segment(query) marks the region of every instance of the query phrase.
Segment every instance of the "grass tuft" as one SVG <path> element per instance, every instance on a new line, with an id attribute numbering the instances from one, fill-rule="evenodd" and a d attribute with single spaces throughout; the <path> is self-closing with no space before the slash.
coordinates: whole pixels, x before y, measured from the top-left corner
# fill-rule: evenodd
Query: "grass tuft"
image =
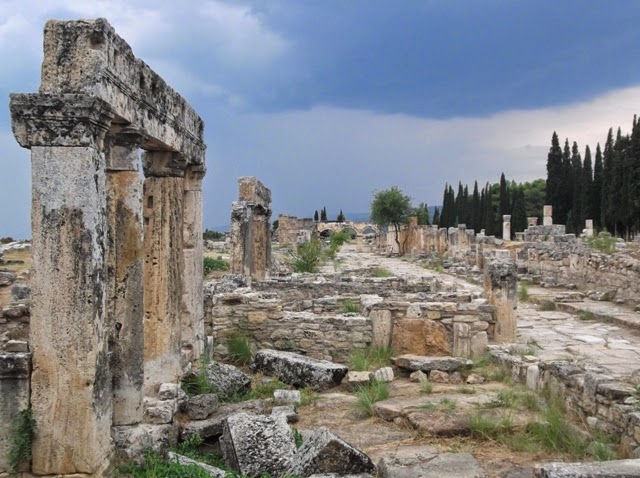
<path id="1" fill-rule="evenodd" d="M 355 302 L 351 299 L 345 299 L 342 305 L 342 312 L 345 313 L 359 313 L 360 311 L 360 304 Z"/>
<path id="2" fill-rule="evenodd" d="M 376 267 L 372 269 L 371 273 L 372 277 L 384 278 L 385 277 L 391 277 L 394 275 L 389 269 L 382 267 Z"/>
<path id="3" fill-rule="evenodd" d="M 524 281 L 524 280 L 519 282 L 519 289 L 518 296 L 519 300 L 523 302 L 527 302 L 529 299 L 529 294 L 528 289 L 529 285 L 529 281 Z"/>
<path id="4" fill-rule="evenodd" d="M 356 371 L 368 371 L 372 369 L 378 369 L 390 365 L 394 353 L 392 348 L 374 345 L 361 349 L 356 349 L 350 356 L 350 369 Z"/>
<path id="5" fill-rule="evenodd" d="M 427 394 L 431 394 L 433 391 L 433 386 L 432 382 L 428 381 L 423 381 L 419 382 L 419 386 L 422 393 Z"/>
<path id="6" fill-rule="evenodd" d="M 227 346 L 229 357 L 234 362 L 244 365 L 246 365 L 250 363 L 252 359 L 252 352 L 248 336 L 239 332 L 231 334 L 227 339 Z"/>
<path id="7" fill-rule="evenodd" d="M 31 406 L 17 413 L 12 423 L 9 441 L 9 458 L 8 462 L 11 473 L 16 473 L 21 465 L 30 463 L 32 456 L 32 445 L 37 429 L 36 421 L 33 417 Z"/>
<path id="8" fill-rule="evenodd" d="M 387 383 L 375 380 L 372 380 L 370 384 L 359 387 L 355 394 L 358 400 L 356 403 L 356 409 L 361 416 L 369 417 L 373 415 L 373 406 L 376 402 L 387 399 L 389 396 L 389 388 Z"/>

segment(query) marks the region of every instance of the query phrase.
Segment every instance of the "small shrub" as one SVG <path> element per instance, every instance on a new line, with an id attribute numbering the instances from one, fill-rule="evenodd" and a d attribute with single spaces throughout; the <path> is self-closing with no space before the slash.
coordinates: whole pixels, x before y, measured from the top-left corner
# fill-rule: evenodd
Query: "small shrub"
<path id="1" fill-rule="evenodd" d="M 279 380 L 275 380 L 263 381 L 261 376 L 256 376 L 252 385 L 252 390 L 246 395 L 245 399 L 265 399 L 272 398 L 275 390 L 284 389 L 289 389 L 289 386 Z"/>
<path id="2" fill-rule="evenodd" d="M 244 365 L 246 365 L 250 363 L 252 359 L 252 353 L 249 338 L 242 333 L 234 333 L 227 338 L 227 346 L 229 358 L 235 362 Z"/>
<path id="3" fill-rule="evenodd" d="M 595 320 L 595 315 L 590 311 L 581 311 L 578 315 L 579 320 L 586 321 L 590 321 Z"/>
<path id="4" fill-rule="evenodd" d="M 423 381 L 419 382 L 419 386 L 422 393 L 427 394 L 431 394 L 433 391 L 433 386 L 432 382 L 428 381 Z"/>
<path id="5" fill-rule="evenodd" d="M 36 421 L 33 417 L 31 406 L 19 412 L 12 423 L 9 441 L 9 468 L 12 473 L 16 473 L 20 465 L 30 463 L 32 456 L 32 445 L 37 429 Z"/>
<path id="6" fill-rule="evenodd" d="M 297 248 L 297 253 L 298 257 L 294 263 L 294 270 L 297 272 L 305 272 L 312 273 L 317 272 L 322 256 L 322 245 L 319 239 L 315 238 L 305 243 L 299 244 Z"/>
<path id="7" fill-rule="evenodd" d="M 359 313 L 360 311 L 360 305 L 352 300 L 353 299 L 345 299 L 345 300 L 342 305 L 342 311 L 345 313 Z"/>
<path id="8" fill-rule="evenodd" d="M 312 387 L 308 386 L 300 390 L 301 394 L 301 401 L 300 405 L 305 406 L 309 405 L 317 400 L 318 396 L 317 392 Z"/>
<path id="9" fill-rule="evenodd" d="M 199 435 L 196 434 L 189 437 L 182 441 L 176 448 L 176 452 L 180 454 L 188 457 L 194 459 L 199 459 L 200 455 L 198 450 L 200 446 L 204 443 L 204 439 Z"/>
<path id="10" fill-rule="evenodd" d="M 599 251 L 603 253 L 611 255 L 616 251 L 615 245 L 617 241 L 617 238 L 605 235 L 601 236 L 596 237 L 592 237 L 587 239 L 587 243 L 591 248 Z"/>
<path id="11" fill-rule="evenodd" d="M 387 383 L 375 380 L 373 380 L 370 384 L 360 387 L 355 393 L 358 400 L 356 404 L 356 408 L 360 415 L 365 416 L 373 416 L 373 406 L 376 402 L 387 399 L 389 396 L 389 388 Z"/>
<path id="12" fill-rule="evenodd" d="M 394 353 L 392 348 L 373 345 L 363 349 L 356 349 L 350 356 L 350 369 L 356 371 L 367 371 L 373 368 L 376 369 L 390 365 Z"/>
<path id="13" fill-rule="evenodd" d="M 519 292 L 518 297 L 520 301 L 525 302 L 529 300 L 529 291 L 528 293 L 529 282 L 527 281 L 520 281 L 519 286 Z"/>
<path id="14" fill-rule="evenodd" d="M 196 373 L 189 374 L 183 378 L 181 387 L 187 395 L 191 396 L 216 393 L 216 389 L 209 383 L 206 373 L 205 367 L 201 366 Z"/>
<path id="15" fill-rule="evenodd" d="M 383 267 L 376 267 L 372 269 L 371 273 L 372 277 L 384 278 L 385 277 L 392 277 L 393 273 L 388 269 Z"/>
<path id="16" fill-rule="evenodd" d="M 207 275 L 215 271 L 224 271 L 229 270 L 230 266 L 227 261 L 223 260 L 221 256 L 218 256 L 218 258 L 214 258 L 205 256 L 203 259 L 203 271 L 205 275 Z"/>
<path id="17" fill-rule="evenodd" d="M 552 301 L 548 300 L 544 299 L 546 300 L 541 300 L 539 303 L 539 310 L 544 311 L 552 311 L 556 310 L 556 304 Z"/>

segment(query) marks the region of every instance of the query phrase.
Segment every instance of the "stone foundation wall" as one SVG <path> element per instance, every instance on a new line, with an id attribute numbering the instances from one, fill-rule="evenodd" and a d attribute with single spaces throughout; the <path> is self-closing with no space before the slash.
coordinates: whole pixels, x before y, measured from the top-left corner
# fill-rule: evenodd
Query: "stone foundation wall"
<path id="1" fill-rule="evenodd" d="M 616 436 L 621 436 L 621 445 L 625 455 L 640 458 L 640 412 L 631 404 L 626 404 L 624 400 L 634 396 L 634 388 L 620 377 L 615 377 L 603 370 L 570 361 L 543 362 L 532 356 L 520 356 L 517 352 L 517 345 L 508 347 L 490 346 L 491 354 L 495 361 L 511 371 L 514 379 L 534 390 L 541 391 L 546 389 L 553 394 L 562 398 L 570 415 L 583 421 L 593 430 L 600 430 Z"/>
<path id="2" fill-rule="evenodd" d="M 10 441 L 13 423 L 19 412 L 27 409 L 29 405 L 30 393 L 31 353 L 0 353 L 0 397 L 3 397 L 0 401 L 0 474 L 9 471 L 9 459 Z"/>
<path id="3" fill-rule="evenodd" d="M 566 242 L 525 242 L 523 249 L 518 252 L 518 269 L 534 276 L 538 276 L 539 280 L 549 285 L 562 285 L 573 284 L 582 290 L 589 290 L 607 293 L 609 297 L 633 303 L 637 303 L 640 297 L 640 260 L 628 253 L 620 252 L 609 255 L 590 248 L 587 244 L 574 238 Z"/>

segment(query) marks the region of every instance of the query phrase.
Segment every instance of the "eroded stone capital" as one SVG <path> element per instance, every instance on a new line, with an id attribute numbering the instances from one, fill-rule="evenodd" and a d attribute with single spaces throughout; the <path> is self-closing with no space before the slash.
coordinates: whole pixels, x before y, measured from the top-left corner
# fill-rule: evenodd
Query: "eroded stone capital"
<path id="1" fill-rule="evenodd" d="M 128 126 L 123 127 L 119 125 L 111 128 L 107 136 L 105 145 L 106 159 L 106 166 L 107 170 L 116 171 L 138 171 L 138 150 L 145 140 L 146 136 L 142 130 Z"/>
<path id="2" fill-rule="evenodd" d="M 197 165 L 191 165 L 186 168 L 185 173 L 185 181 L 184 183 L 185 191 L 202 191 L 202 180 L 206 173 L 206 168 L 204 164 L 199 164 Z"/>
<path id="3" fill-rule="evenodd" d="M 12 122 L 12 128 L 15 138 L 22 147 L 29 148 L 36 146 L 92 146 L 102 149 L 104 138 L 114 116 L 114 112 L 106 102 L 98 98 L 75 94 L 52 95 L 46 94 L 10 94 L 10 107 Z"/>
<path id="4" fill-rule="evenodd" d="M 187 158 L 180 153 L 168 151 L 147 151 L 142 154 L 142 164 L 145 177 L 184 177 L 187 164 Z"/>

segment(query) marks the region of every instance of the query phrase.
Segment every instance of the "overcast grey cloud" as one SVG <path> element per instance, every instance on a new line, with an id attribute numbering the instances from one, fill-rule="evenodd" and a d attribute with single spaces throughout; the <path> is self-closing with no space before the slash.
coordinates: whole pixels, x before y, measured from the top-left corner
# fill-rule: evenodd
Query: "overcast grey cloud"
<path id="1" fill-rule="evenodd" d="M 521 1 L 390 1 L 196 0 L 180 3 L 167 0 L 0 0 L 0 92 L 7 102 L 0 110 L 0 175 L 0 235 L 29 236 L 29 155 L 12 140 L 7 104 L 9 92 L 37 91 L 42 53 L 42 29 L 47 18 L 107 18 L 134 51 L 190 101 L 205 120 L 208 172 L 204 184 L 206 227 L 228 224 L 230 205 L 237 195 L 237 176 L 256 175 L 273 190 L 275 212 L 309 216 L 324 205 L 332 217 L 339 211 L 366 211 L 373 190 L 398 185 L 416 200 L 438 205 L 445 182 L 495 181 L 503 170 L 509 179 L 528 180 L 545 176 L 546 155 L 553 130 L 584 147 L 603 141 L 608 128 L 620 126 L 627 132 L 640 101 L 640 34 L 637 28 L 640 3 L 622 0 L 614 10 L 597 1 Z"/>

